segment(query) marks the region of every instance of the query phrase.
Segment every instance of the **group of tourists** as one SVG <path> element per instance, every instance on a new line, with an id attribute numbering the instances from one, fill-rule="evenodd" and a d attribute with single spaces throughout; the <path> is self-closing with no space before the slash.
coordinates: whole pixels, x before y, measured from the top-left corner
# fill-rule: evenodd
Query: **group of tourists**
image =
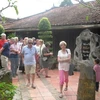
<path id="1" fill-rule="evenodd" d="M 50 43 L 48 42 L 44 44 L 44 41 L 41 39 L 35 39 L 34 37 L 32 38 L 24 37 L 26 38 L 19 40 L 21 41 L 18 41 L 18 37 L 14 37 L 10 39 L 6 39 L 6 34 L 4 33 L 1 34 L 0 45 L 0 55 L 2 67 L 6 69 L 7 71 L 9 67 L 9 63 L 10 64 L 11 70 L 11 77 L 14 78 L 17 76 L 17 71 L 18 69 L 22 70 L 22 73 L 25 73 L 28 81 L 27 84 L 28 85 L 32 84 L 30 85 L 34 88 L 35 88 L 34 83 L 35 75 L 35 71 L 39 78 L 40 76 L 40 74 L 44 73 L 45 78 L 50 78 L 50 76 L 48 74 L 48 69 L 49 65 L 48 64 L 50 63 L 48 63 L 50 56 L 54 56 L 53 55 L 52 51 L 51 53 L 49 49 L 50 47 Z M 30 76 L 31 74 L 32 81 L 30 80 Z M 44 61 L 43 59 L 44 57 Z"/>
<path id="2" fill-rule="evenodd" d="M 4 33 L 1 34 L 0 45 L 1 66 L 7 70 L 8 70 L 10 65 L 11 69 L 11 77 L 14 78 L 16 77 L 18 73 L 17 72 L 18 69 L 23 71 L 21 72 L 26 74 L 27 81 L 26 86 L 31 86 L 34 90 L 36 87 L 34 83 L 35 77 L 35 73 L 40 79 L 42 74 L 45 78 L 51 78 L 48 73 L 49 69 L 49 60 L 53 55 L 52 51 L 51 53 L 50 50 L 51 44 L 49 42 L 43 43 L 45 42 L 41 39 L 31 38 L 25 37 L 24 39 L 20 39 L 20 42 L 18 38 L 19 37 L 14 37 L 10 39 L 6 39 L 6 34 Z M 67 43 L 65 41 L 61 41 L 59 44 L 60 48 L 61 48 L 58 52 L 57 58 L 58 64 L 59 75 L 60 85 L 60 93 L 59 97 L 62 98 L 63 96 L 63 86 L 65 82 L 65 86 L 64 90 L 67 91 L 68 87 L 68 82 L 69 70 L 71 58 L 71 53 L 70 49 L 67 48 Z M 98 75 L 100 76 L 100 69 L 99 60 L 95 60 L 95 64 L 96 64 L 93 69 L 97 74 L 95 75 L 99 76 Z M 100 77 L 96 79 L 96 91 L 98 91 L 99 87 L 99 85 Z"/>

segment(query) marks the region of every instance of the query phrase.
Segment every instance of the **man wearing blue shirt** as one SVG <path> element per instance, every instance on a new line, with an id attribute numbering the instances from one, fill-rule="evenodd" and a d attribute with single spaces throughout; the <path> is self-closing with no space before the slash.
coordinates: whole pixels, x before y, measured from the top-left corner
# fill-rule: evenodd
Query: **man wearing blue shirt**
<path id="1" fill-rule="evenodd" d="M 8 68 L 8 61 L 10 49 L 10 45 L 13 44 L 13 39 L 9 39 L 11 40 L 9 42 L 5 42 L 3 46 L 0 50 L 1 57 L 1 61 L 2 67 L 6 69 L 7 70 L 8 70 L 7 66 Z"/>
<path id="2" fill-rule="evenodd" d="M 30 84 L 30 75 L 32 75 L 32 85 L 31 86 L 34 90 L 36 87 L 34 85 L 35 74 L 36 66 L 36 58 L 35 58 L 37 54 L 37 50 L 36 49 L 33 45 L 33 41 L 30 37 L 28 40 L 28 45 L 27 45 L 23 47 L 21 52 L 22 56 L 22 59 L 25 67 L 25 71 L 27 78 L 28 81 L 27 86 L 31 85 Z"/>

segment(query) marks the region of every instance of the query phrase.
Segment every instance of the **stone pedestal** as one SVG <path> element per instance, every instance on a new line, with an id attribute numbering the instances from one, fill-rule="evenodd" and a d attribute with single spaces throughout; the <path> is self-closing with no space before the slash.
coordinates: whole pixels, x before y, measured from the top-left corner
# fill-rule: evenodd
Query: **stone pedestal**
<path id="1" fill-rule="evenodd" d="M 80 75 L 78 88 L 77 95 L 77 100 L 95 100 L 95 75 L 93 70 L 90 64 L 84 61 L 84 63 L 83 61 L 80 65 Z"/>
<path id="2" fill-rule="evenodd" d="M 9 71 L 3 70 L 5 69 L 0 69 L 0 82 L 12 83 L 12 79 L 10 74 L 12 73 Z"/>

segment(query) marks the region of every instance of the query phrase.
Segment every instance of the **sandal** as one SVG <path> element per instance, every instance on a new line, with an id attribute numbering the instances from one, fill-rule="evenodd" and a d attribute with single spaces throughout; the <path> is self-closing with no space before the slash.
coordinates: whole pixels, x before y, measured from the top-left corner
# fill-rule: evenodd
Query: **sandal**
<path id="1" fill-rule="evenodd" d="M 68 87 L 65 87 L 64 91 L 67 91 L 68 89 Z"/>
<path id="2" fill-rule="evenodd" d="M 36 87 L 34 85 L 30 86 L 34 89 L 36 89 Z"/>
<path id="3" fill-rule="evenodd" d="M 51 76 L 45 76 L 45 78 L 51 78 Z"/>
<path id="4" fill-rule="evenodd" d="M 26 86 L 29 87 L 30 85 L 30 83 L 26 83 Z"/>
<path id="5" fill-rule="evenodd" d="M 62 98 L 63 96 L 62 92 L 61 94 L 60 92 L 59 98 Z"/>
<path id="6" fill-rule="evenodd" d="M 37 71 L 36 75 L 37 73 L 38 78 L 40 78 L 39 74 L 38 73 Z"/>

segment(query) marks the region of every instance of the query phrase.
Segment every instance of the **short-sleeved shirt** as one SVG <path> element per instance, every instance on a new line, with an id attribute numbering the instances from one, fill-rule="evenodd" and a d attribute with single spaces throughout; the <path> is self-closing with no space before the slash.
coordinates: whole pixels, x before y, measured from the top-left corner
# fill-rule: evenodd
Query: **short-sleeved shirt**
<path id="1" fill-rule="evenodd" d="M 96 73 L 96 82 L 100 82 L 100 65 L 98 64 L 96 64 L 93 68 Z"/>
<path id="2" fill-rule="evenodd" d="M 7 40 L 6 39 L 2 40 L 4 39 L 0 39 L 0 50 L 2 48 L 5 42 L 7 42 Z"/>
<path id="3" fill-rule="evenodd" d="M 43 47 L 44 49 L 46 47 L 45 44 L 42 44 L 42 46 L 40 46 L 40 56 L 42 56 Z"/>
<path id="4" fill-rule="evenodd" d="M 59 49 L 58 53 L 58 57 L 62 58 L 60 59 L 64 59 L 68 58 L 69 55 L 71 55 L 70 49 L 66 49 L 66 52 L 64 54 L 61 49 L 60 51 Z M 58 65 L 58 69 L 60 70 L 69 71 L 69 63 L 67 62 L 59 62 Z"/>
<path id="5" fill-rule="evenodd" d="M 39 56 L 40 54 L 40 44 L 39 46 L 35 45 L 34 46 L 37 50 Z"/>
<path id="6" fill-rule="evenodd" d="M 15 43 L 10 46 L 10 50 L 15 50 L 19 51 L 20 54 L 20 48 L 18 44 L 19 43 L 15 44 Z M 10 54 L 17 54 L 14 52 L 10 51 Z"/>
<path id="7" fill-rule="evenodd" d="M 6 42 L 7 43 L 4 43 L 3 47 L 4 49 L 1 54 L 2 55 L 7 56 L 5 57 L 9 57 L 9 53 L 10 49 L 9 50 L 10 46 L 10 43 Z"/>
<path id="8" fill-rule="evenodd" d="M 33 45 L 30 49 L 27 44 L 25 47 L 24 45 L 21 52 L 24 56 L 24 65 L 36 65 L 36 61 L 35 56 L 37 53 L 37 51 L 35 47 Z"/>

